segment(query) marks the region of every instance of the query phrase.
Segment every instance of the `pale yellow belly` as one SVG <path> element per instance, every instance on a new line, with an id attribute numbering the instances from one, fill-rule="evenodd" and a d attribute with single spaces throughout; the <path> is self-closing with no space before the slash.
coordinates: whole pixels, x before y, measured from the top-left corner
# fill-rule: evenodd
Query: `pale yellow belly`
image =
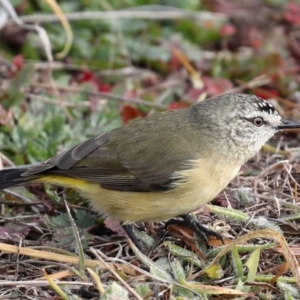
<path id="1" fill-rule="evenodd" d="M 166 192 L 126 192 L 114 191 L 101 188 L 98 183 L 94 183 L 88 182 L 78 179 L 54 176 L 48 176 L 41 180 L 42 181 L 67 187 L 75 187 L 84 196 L 89 199 L 90 203 L 94 210 L 121 221 L 125 223 L 133 223 L 141 221 L 164 221 L 181 214 L 187 213 L 208 202 L 218 195 L 238 173 L 240 166 L 235 166 L 224 163 L 216 162 L 213 166 L 209 165 L 203 160 L 193 161 L 193 169 L 178 174 L 179 177 L 184 177 L 182 182 L 177 185 L 173 190 Z"/>

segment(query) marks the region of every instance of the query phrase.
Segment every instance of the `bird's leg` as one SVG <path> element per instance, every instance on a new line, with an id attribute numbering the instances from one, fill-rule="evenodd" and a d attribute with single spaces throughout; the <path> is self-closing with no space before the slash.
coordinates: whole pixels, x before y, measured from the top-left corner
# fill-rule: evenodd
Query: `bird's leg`
<path id="1" fill-rule="evenodd" d="M 198 234 L 208 245 L 208 236 L 213 236 L 222 241 L 224 245 L 224 241 L 221 235 L 214 231 L 205 227 L 206 226 L 201 225 L 199 221 L 196 219 L 190 214 L 184 214 L 179 216 L 184 220 L 173 219 L 169 220 L 166 224 L 166 226 L 173 224 L 184 225 L 182 226 L 187 226 L 196 232 L 197 236 Z"/>
<path id="2" fill-rule="evenodd" d="M 130 239 L 131 239 L 135 246 L 143 253 L 144 253 L 144 252 L 140 243 L 134 233 L 133 233 L 131 225 L 125 224 L 127 225 L 123 224 L 122 226 L 125 231 Z"/>

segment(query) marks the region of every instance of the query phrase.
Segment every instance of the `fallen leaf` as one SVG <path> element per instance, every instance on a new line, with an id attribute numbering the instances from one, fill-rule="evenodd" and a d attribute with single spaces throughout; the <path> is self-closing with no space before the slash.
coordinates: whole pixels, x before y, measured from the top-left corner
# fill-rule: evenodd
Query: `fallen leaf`
<path id="1" fill-rule="evenodd" d="M 123 124 L 127 124 L 130 120 L 140 117 L 145 117 L 146 115 L 147 114 L 130 105 L 124 105 L 121 110 L 121 114 L 123 122 Z"/>

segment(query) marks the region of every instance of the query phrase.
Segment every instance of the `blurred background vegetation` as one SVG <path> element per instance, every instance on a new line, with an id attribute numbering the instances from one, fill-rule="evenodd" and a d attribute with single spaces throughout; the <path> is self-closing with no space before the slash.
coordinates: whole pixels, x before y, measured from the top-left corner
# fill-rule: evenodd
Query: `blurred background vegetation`
<path id="1" fill-rule="evenodd" d="M 294 97 L 298 87 L 288 76 L 296 74 L 291 68 L 298 56 L 297 32 L 299 8 L 297 4 L 280 1 L 202 1 L 198 0 L 176 1 L 148 1 L 144 0 L 112 1 L 59 1 L 59 7 L 69 20 L 74 37 L 69 51 L 62 59 L 56 60 L 48 67 L 45 45 L 47 41 L 33 29 L 15 23 L 21 18 L 30 26 L 37 25 L 46 30 L 50 41 L 50 51 L 54 56 L 64 48 L 66 41 L 66 32 L 47 1 L 3 1 L 0 33 L 0 101 L 2 108 L 0 135 L 0 150 L 16 164 L 31 163 L 46 159 L 54 154 L 91 136 L 118 126 L 134 117 L 158 110 L 188 106 L 202 97 L 216 95 L 248 82 L 261 75 L 269 75 L 260 80 L 264 90 L 256 91 L 248 87 L 243 90 L 267 97 L 271 96 Z M 132 17 L 125 18 L 122 14 L 103 19 L 104 14 L 112 11 L 130 13 Z M 106 93 L 120 96 L 119 100 L 101 95 L 84 93 L 88 91 Z M 14 21 L 10 18 L 10 5 L 14 8 L 19 17 Z M 130 99 L 145 100 L 149 105 L 138 105 Z M 76 20 L 71 19 L 73 12 L 77 12 Z M 53 15 L 49 21 L 43 14 Z M 97 17 L 92 13 L 103 13 Z M 171 18 L 175 12 L 177 17 Z M 160 17 L 163 12 L 165 17 Z"/>

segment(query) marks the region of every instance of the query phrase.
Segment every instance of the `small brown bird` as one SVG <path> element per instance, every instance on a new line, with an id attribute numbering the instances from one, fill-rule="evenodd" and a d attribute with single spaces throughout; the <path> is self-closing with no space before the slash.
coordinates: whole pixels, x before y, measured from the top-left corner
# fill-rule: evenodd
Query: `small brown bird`
<path id="1" fill-rule="evenodd" d="M 137 243 L 129 224 L 142 221 L 164 221 L 180 214 L 199 233 L 218 235 L 189 218 L 187 213 L 210 201 L 222 191 L 237 174 L 240 168 L 247 160 L 255 155 L 260 149 L 279 129 L 300 128 L 300 123 L 284 120 L 269 102 L 252 95 L 240 94 L 226 94 L 203 101 L 185 109 L 166 111 L 135 120 L 124 126 L 94 137 L 42 163 L 28 167 L 5 169 L 0 172 L 0 189 L 39 182 L 52 184 L 76 189 L 90 201 L 91 205 L 96 211 L 121 221 L 130 237 Z"/>

